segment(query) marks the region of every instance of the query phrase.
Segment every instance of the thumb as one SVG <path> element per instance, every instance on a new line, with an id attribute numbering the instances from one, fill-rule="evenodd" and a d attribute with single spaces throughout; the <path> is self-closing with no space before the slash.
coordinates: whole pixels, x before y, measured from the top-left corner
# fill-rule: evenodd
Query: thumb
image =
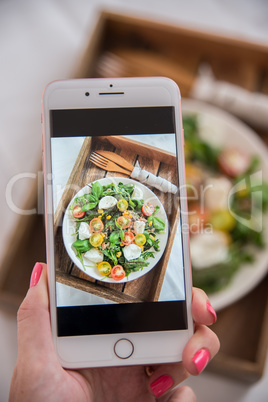
<path id="1" fill-rule="evenodd" d="M 36 263 L 32 272 L 30 284 L 30 288 L 27 293 L 25 298 L 20 307 L 18 313 L 18 358 L 33 360 L 40 359 L 41 355 L 55 355 L 50 351 L 54 350 L 52 339 L 50 323 L 49 306 L 47 279 L 47 273 L 46 264 Z"/>

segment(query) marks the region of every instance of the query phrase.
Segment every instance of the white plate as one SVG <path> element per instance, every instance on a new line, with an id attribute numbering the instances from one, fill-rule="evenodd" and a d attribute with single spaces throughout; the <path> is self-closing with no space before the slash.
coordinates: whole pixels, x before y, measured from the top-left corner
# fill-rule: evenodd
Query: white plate
<path id="1" fill-rule="evenodd" d="M 268 182 L 268 152 L 266 144 L 264 144 L 255 132 L 236 118 L 229 114 L 217 108 L 201 102 L 188 100 L 182 100 L 182 110 L 184 115 L 193 113 L 198 115 L 203 127 L 206 127 L 207 136 L 206 140 L 212 144 L 217 145 L 236 147 L 251 155 L 257 155 L 261 162 L 262 176 L 264 181 Z M 216 310 L 218 311 L 240 299 L 254 288 L 263 278 L 267 272 L 268 268 L 268 247 L 262 249 L 256 249 L 255 254 L 255 262 L 243 265 L 234 275 L 229 285 L 221 291 L 209 295 L 211 303 Z M 268 218 L 267 214 L 263 217 L 264 237 L 264 242 L 268 245 Z"/>
<path id="2" fill-rule="evenodd" d="M 156 216 L 163 219 L 165 223 L 165 231 L 156 235 L 159 240 L 160 251 L 154 253 L 155 258 L 150 258 L 146 261 L 150 264 L 142 270 L 131 273 L 128 277 L 116 282 L 113 278 L 101 276 L 96 266 L 94 267 L 85 267 L 85 270 L 75 251 L 72 246 L 73 243 L 76 239 L 74 235 L 75 231 L 75 222 L 70 213 L 69 206 L 73 204 L 74 198 L 91 192 L 89 185 L 82 188 L 73 198 L 69 204 L 64 215 L 62 231 L 64 244 L 68 254 L 71 259 L 80 270 L 91 277 L 103 282 L 116 283 L 121 283 L 134 280 L 146 274 L 158 263 L 164 252 L 167 243 L 168 235 L 168 222 L 165 210 L 162 204 L 156 195 L 152 191 L 142 184 L 134 180 L 120 177 L 110 177 L 97 180 L 101 185 L 106 185 L 112 182 L 117 184 L 121 182 L 124 184 L 134 184 L 142 190 L 144 202 L 151 202 L 154 206 L 158 205 L 160 209 Z M 84 260 L 85 265 L 88 265 L 88 261 Z"/>

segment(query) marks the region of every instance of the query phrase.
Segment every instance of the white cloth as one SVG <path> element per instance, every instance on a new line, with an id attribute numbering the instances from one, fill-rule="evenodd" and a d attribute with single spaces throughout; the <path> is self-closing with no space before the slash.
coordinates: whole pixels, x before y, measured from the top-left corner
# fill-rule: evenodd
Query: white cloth
<path id="1" fill-rule="evenodd" d="M 193 98 L 210 103 L 223 109 L 241 118 L 249 123 L 268 129 L 268 96 L 263 94 L 249 91 L 235 85 L 222 81 L 217 81 L 208 65 L 204 65 L 200 67 L 200 72 L 195 82 L 190 94 Z"/>
<path id="2" fill-rule="evenodd" d="M 176 194 L 178 190 L 177 186 L 176 186 L 167 180 L 159 176 L 156 176 L 150 172 L 147 171 L 142 169 L 141 168 L 138 161 L 137 161 L 135 166 L 130 176 L 130 177 L 139 181 L 144 184 L 144 185 L 153 187 L 165 193 L 169 192 L 173 194 Z"/>

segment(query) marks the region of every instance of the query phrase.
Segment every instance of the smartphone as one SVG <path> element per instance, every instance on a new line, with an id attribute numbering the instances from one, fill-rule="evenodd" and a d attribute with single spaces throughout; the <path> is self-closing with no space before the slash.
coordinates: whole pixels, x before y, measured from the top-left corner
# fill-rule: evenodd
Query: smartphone
<path id="1" fill-rule="evenodd" d="M 43 144 L 43 160 L 45 192 L 46 237 L 52 335 L 61 365 L 66 368 L 151 364 L 181 361 L 183 348 L 193 332 L 193 324 L 191 314 L 191 275 L 188 234 L 183 135 L 180 92 L 178 86 L 172 80 L 162 77 L 140 78 L 86 79 L 64 80 L 52 82 L 45 89 L 42 100 Z"/>

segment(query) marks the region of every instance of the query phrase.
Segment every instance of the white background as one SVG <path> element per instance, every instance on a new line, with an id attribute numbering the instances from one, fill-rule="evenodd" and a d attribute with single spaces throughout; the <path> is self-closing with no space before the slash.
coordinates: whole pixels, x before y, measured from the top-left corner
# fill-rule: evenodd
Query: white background
<path id="1" fill-rule="evenodd" d="M 0 263 L 18 218 L 6 201 L 5 192 L 8 184 L 15 175 L 23 173 L 36 173 L 40 165 L 41 153 L 40 102 L 43 87 L 51 80 L 71 77 L 76 70 L 94 27 L 99 9 L 106 8 L 170 22 L 192 28 L 229 35 L 268 44 L 268 1 L 264 0 L 144 0 L 127 1 L 121 0 L 100 1 L 94 0 L 23 0 L 0 0 L 0 133 L 1 137 L 0 156 L 0 166 L 1 170 L 0 191 L 1 196 L 0 213 L 1 230 L 0 235 Z M 205 372 L 200 376 L 187 381 L 194 389 L 200 402 L 207 401 L 258 402 L 267 401 L 267 383 L 268 375 L 256 384 L 250 386 Z M 10 380 L 16 359 L 16 318 L 0 310 L 0 402 L 7 400 Z M 13 199 L 17 205 L 22 207 L 32 181 L 28 179 L 18 183 L 13 190 Z"/>

